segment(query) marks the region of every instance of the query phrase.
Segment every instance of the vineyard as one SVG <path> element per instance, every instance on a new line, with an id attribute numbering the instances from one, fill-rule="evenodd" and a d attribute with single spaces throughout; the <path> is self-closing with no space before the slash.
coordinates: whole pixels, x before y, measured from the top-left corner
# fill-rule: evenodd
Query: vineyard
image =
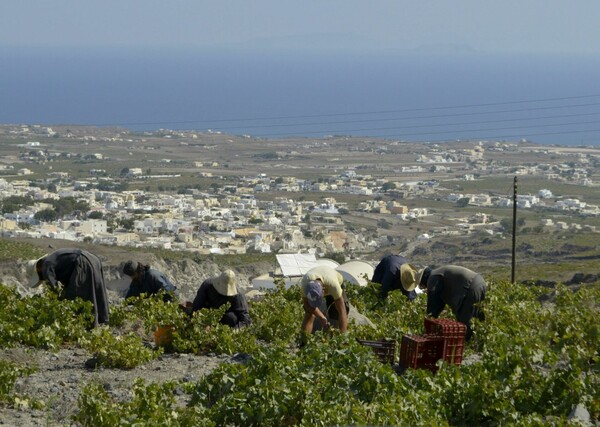
<path id="1" fill-rule="evenodd" d="M 57 352 L 68 347 L 88 355 L 91 362 L 86 369 L 98 371 L 116 369 L 126 372 L 170 355 L 210 355 L 223 358 L 209 374 L 186 380 L 150 382 L 142 375 L 135 381 L 127 398 L 117 398 L 101 383 L 92 381 L 83 384 L 67 420 L 46 419 L 44 425 L 121 426 L 146 425 L 180 426 L 271 425 L 565 425 L 574 407 L 583 406 L 597 423 L 600 415 L 600 326 L 599 317 L 600 287 L 591 285 L 574 291 L 561 284 L 551 288 L 519 285 L 490 280 L 485 304 L 486 322 L 474 322 L 475 337 L 465 347 L 463 365 L 457 366 L 439 362 L 436 374 L 424 369 L 399 371 L 395 366 L 381 363 L 371 349 L 356 340 L 394 339 L 399 343 L 404 334 L 423 334 L 424 297 L 410 304 L 400 293 L 392 293 L 384 303 L 377 299 L 377 284 L 361 288 L 346 283 L 346 293 L 353 304 L 373 321 L 375 326 L 350 326 L 348 335 L 321 333 L 302 338 L 299 327 L 302 316 L 300 289 L 283 285 L 249 302 L 253 325 L 238 331 L 217 323 L 224 310 L 202 310 L 190 318 L 176 304 L 163 302 L 162 298 L 136 298 L 111 308 L 111 324 L 92 329 L 91 304 L 80 301 L 61 301 L 52 293 L 23 298 L 10 288 L 0 285 L 0 349 L 19 347 Z M 19 392 L 15 385 L 42 368 L 4 359 L 0 352 L 0 412 L 25 408 L 47 409 L 51 402 Z M 167 346 L 155 347 L 152 333 L 162 325 L 173 325 L 173 339 Z"/>

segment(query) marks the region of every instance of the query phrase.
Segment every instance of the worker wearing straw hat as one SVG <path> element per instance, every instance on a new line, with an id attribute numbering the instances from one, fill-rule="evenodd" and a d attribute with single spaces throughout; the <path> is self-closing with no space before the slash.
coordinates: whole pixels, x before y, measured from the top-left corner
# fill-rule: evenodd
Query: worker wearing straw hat
<path id="1" fill-rule="evenodd" d="M 385 299 L 390 291 L 399 290 L 412 302 L 418 294 L 414 291 L 417 286 L 416 279 L 418 269 L 412 265 L 403 257 L 399 255 L 387 255 L 379 262 L 374 271 L 371 282 L 382 284 L 380 294 L 381 299 Z"/>
<path id="2" fill-rule="evenodd" d="M 234 272 L 228 269 L 222 272 L 220 275 L 206 279 L 201 285 L 193 302 L 191 310 L 192 313 L 205 308 L 218 308 L 227 303 L 231 305 L 220 321 L 220 323 L 237 328 L 249 325 L 252 321 L 249 315 L 248 304 L 245 295 L 236 287 L 236 276 Z"/>

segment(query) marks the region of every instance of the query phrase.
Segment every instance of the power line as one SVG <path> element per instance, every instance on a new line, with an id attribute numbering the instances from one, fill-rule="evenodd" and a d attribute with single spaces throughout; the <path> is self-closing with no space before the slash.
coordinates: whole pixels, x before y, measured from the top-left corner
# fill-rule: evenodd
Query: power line
<path id="1" fill-rule="evenodd" d="M 425 116 L 416 117 L 398 118 L 376 119 L 364 120 L 348 121 L 309 123 L 271 125 L 257 125 L 229 127 L 215 130 L 249 129 L 256 128 L 260 129 L 264 128 L 287 127 L 339 124 L 356 123 L 377 122 L 392 121 L 410 119 L 433 118 L 438 118 L 464 115 L 462 114 L 451 115 Z M 470 122 L 437 124 L 415 125 L 396 127 L 393 129 L 450 126 L 469 125 L 478 124 L 495 123 L 517 121 L 524 121 L 541 120 L 561 118 L 589 116 L 600 114 L 600 112 L 593 112 L 591 113 L 586 113 L 546 116 L 541 116 L 525 118 L 518 118 L 493 120 Z M 463 114 L 466 115 L 491 114 L 509 112 L 531 111 L 533 110 L 508 110 L 500 111 L 479 113 Z M 566 108 L 574 106 L 565 106 L 563 107 L 550 107 L 553 108 Z M 596 104 L 584 104 L 587 105 L 600 105 L 600 103 Z M 273 135 L 281 135 L 279 132 Z"/>
<path id="2" fill-rule="evenodd" d="M 600 112 L 583 112 L 571 114 L 542 115 L 533 117 L 491 118 L 487 120 L 476 120 L 452 123 L 409 124 L 389 127 L 364 127 L 349 129 L 306 130 L 307 127 L 349 124 L 394 122 L 410 120 L 429 120 L 454 117 L 463 117 L 523 113 L 559 109 L 599 106 L 600 102 L 548 105 L 531 105 L 524 108 L 498 109 L 483 111 L 459 111 L 468 108 L 483 108 L 496 106 L 532 104 L 544 102 L 555 102 L 599 98 L 600 94 L 535 99 L 529 99 L 500 102 L 429 107 L 340 113 L 228 119 L 173 121 L 124 123 L 119 124 L 125 126 L 142 126 L 176 124 L 225 123 L 266 121 L 336 117 L 355 117 L 348 120 L 322 121 L 310 121 L 290 123 L 277 123 L 225 126 L 219 130 L 226 133 L 236 129 L 250 130 L 256 128 L 255 137 L 271 137 L 302 136 L 322 134 L 340 134 L 349 136 L 353 133 L 361 133 L 370 132 L 372 137 L 392 137 L 405 139 L 407 137 L 425 137 L 443 134 L 463 135 L 467 133 L 485 133 L 508 130 L 533 129 L 542 129 L 563 126 L 578 126 L 598 123 L 598 121 L 588 121 L 561 123 L 547 123 L 518 125 L 503 127 L 487 127 L 472 129 L 455 129 L 460 126 L 467 126 L 505 123 L 530 122 L 599 115 Z M 483 139 L 554 135 L 597 132 L 596 130 L 583 130 L 579 128 L 571 131 L 541 132 L 516 135 L 499 135 L 460 139 Z M 379 114 L 420 112 L 450 110 L 441 114 L 417 114 L 400 117 L 384 117 L 366 118 L 356 117 Z M 263 133 L 260 129 L 293 128 L 298 129 L 292 132 Z M 435 131 L 404 133 L 408 129 L 432 129 L 433 127 L 441 130 Z M 446 138 L 438 142 L 455 140 L 459 138 Z M 394 134 L 382 132 L 394 130 Z M 109 124 L 95 124 L 99 126 L 106 126 Z"/>
<path id="3" fill-rule="evenodd" d="M 404 134 L 404 136 L 417 136 L 432 135 L 448 133 L 481 132 L 516 129 L 527 128 L 540 128 L 575 125 L 588 124 L 597 124 L 598 120 L 594 121 L 561 123 L 530 125 L 493 128 L 474 129 L 454 130 L 447 130 L 431 132 L 413 133 Z M 367 132 L 376 131 L 399 130 L 405 129 L 405 127 L 388 127 L 386 128 L 362 128 L 339 130 L 330 130 L 310 131 L 270 134 L 262 134 L 262 136 L 286 136 L 302 134 L 302 135 L 311 134 L 322 134 L 339 133 L 343 134 L 347 132 Z"/>
<path id="4" fill-rule="evenodd" d="M 242 118 L 222 119 L 185 120 L 171 121 L 139 122 L 115 123 L 90 123 L 91 126 L 142 126 L 155 125 L 178 124 L 193 124 L 206 123 L 211 124 L 216 123 L 269 120 L 300 119 L 313 118 L 332 117 L 382 114 L 401 113 L 450 109 L 473 108 L 530 103 L 559 101 L 600 97 L 600 94 L 593 94 L 577 96 L 549 98 L 542 99 L 520 100 L 490 103 L 473 104 L 442 106 L 389 110 L 322 114 L 308 115 L 275 116 L 267 117 Z M 559 107 L 546 107 L 549 108 L 566 108 L 569 106 Z M 586 106 L 586 103 L 579 106 Z M 532 110 L 528 108 L 526 111 Z"/>

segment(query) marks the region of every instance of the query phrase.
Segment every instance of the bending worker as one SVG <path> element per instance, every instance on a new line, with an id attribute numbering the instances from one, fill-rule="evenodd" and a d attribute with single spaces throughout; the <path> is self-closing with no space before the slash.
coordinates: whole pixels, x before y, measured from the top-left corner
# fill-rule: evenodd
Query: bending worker
<path id="1" fill-rule="evenodd" d="M 417 295 L 414 289 L 416 288 L 417 269 L 413 266 L 403 257 L 399 255 L 388 255 L 383 258 L 376 267 L 371 280 L 372 282 L 381 284 L 380 298 L 385 299 L 390 291 L 399 290 L 411 301 L 415 299 Z"/>
<path id="2" fill-rule="evenodd" d="M 220 321 L 220 323 L 237 328 L 250 325 L 251 321 L 247 300 L 244 293 L 239 290 L 236 285 L 236 278 L 235 273 L 231 270 L 225 270 L 218 276 L 206 279 L 201 285 L 193 302 L 191 310 L 192 313 L 204 308 L 218 308 L 227 303 L 231 305 Z"/>
<path id="3" fill-rule="evenodd" d="M 163 273 L 152 268 L 148 265 L 144 265 L 135 261 L 129 260 L 123 266 L 123 273 L 131 278 L 131 282 L 125 298 L 137 296 L 144 294 L 153 295 L 161 291 L 165 292 L 164 297 L 165 301 L 169 301 L 178 296 L 178 290 Z"/>
<path id="4" fill-rule="evenodd" d="M 55 289 L 59 290 L 59 299 L 74 300 L 78 297 L 84 300 L 92 302 L 94 307 L 94 326 L 109 322 L 109 308 L 101 262 L 98 257 L 88 251 L 72 248 L 63 248 L 55 251 L 37 260 L 32 260 L 28 262 L 27 268 L 31 275 L 30 286 L 35 287 L 46 281 Z"/>
<path id="5" fill-rule="evenodd" d="M 486 318 L 480 304 L 485 300 L 486 284 L 481 275 L 464 267 L 453 265 L 446 265 L 433 270 L 427 266 L 419 273 L 419 285 L 427 294 L 427 314 L 437 319 L 447 304 L 451 309 L 456 319 L 467 326 L 466 339 L 468 340 L 472 337 L 471 320 L 473 316 L 482 321 Z"/>
<path id="6" fill-rule="evenodd" d="M 332 326 L 339 328 L 341 332 L 345 333 L 347 329 L 349 307 L 347 307 L 342 288 L 343 278 L 341 274 L 333 268 L 326 266 L 318 266 L 309 270 L 302 278 L 300 284 L 302 292 L 304 309 L 305 313 L 302 323 L 302 330 L 308 334 L 318 329 L 327 330 Z"/>

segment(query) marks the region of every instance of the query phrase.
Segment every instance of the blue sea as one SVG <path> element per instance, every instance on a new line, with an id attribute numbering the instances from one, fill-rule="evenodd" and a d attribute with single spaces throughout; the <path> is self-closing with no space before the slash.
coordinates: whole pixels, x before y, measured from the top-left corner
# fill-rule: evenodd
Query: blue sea
<path id="1" fill-rule="evenodd" d="M 122 126 L 133 130 L 180 129 L 210 130 L 268 138 L 299 136 L 353 135 L 391 138 L 396 140 L 440 142 L 462 139 L 489 140 L 529 140 L 541 143 L 568 145 L 600 145 L 600 58 L 569 55 L 495 55 L 472 52 L 430 53 L 407 51 L 368 53 L 341 53 L 217 51 L 205 50 L 84 49 L 0 48 L 0 124 L 82 124 L 102 126 Z"/>

